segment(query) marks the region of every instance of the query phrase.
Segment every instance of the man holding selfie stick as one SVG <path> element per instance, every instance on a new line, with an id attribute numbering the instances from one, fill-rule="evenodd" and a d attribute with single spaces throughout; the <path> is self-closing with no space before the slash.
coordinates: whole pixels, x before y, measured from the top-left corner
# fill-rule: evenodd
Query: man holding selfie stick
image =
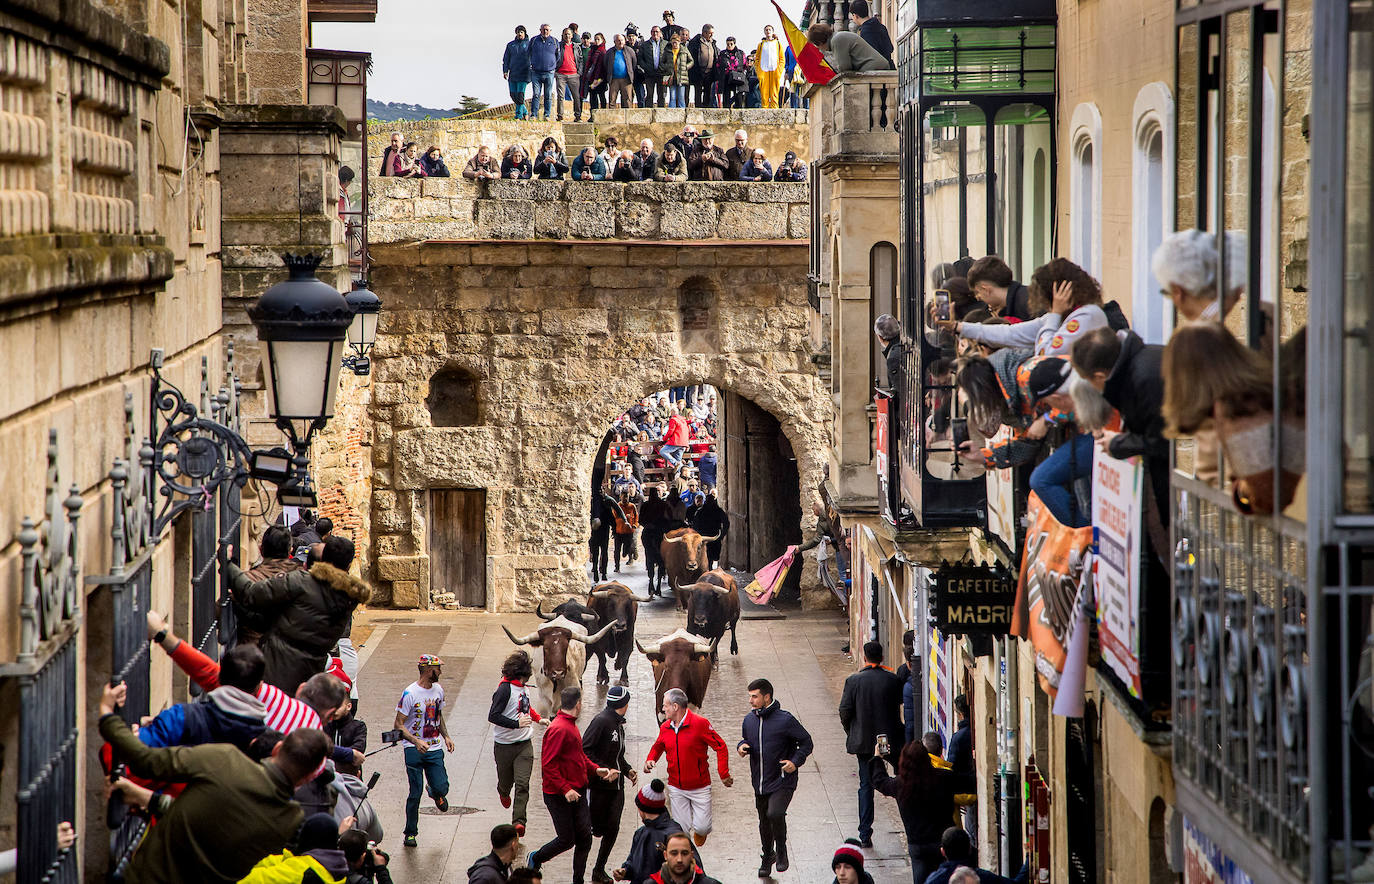
<path id="1" fill-rule="evenodd" d="M 876 754 L 894 759 L 899 757 L 904 741 L 904 728 L 901 717 L 902 707 L 902 681 L 895 673 L 883 666 L 883 647 L 878 641 L 869 641 L 863 647 L 865 666 L 846 679 L 838 711 L 841 723 L 847 735 L 846 748 L 848 753 L 857 757 L 859 776 L 859 837 L 862 847 L 871 847 L 874 813 L 874 792 L 869 762 Z"/>

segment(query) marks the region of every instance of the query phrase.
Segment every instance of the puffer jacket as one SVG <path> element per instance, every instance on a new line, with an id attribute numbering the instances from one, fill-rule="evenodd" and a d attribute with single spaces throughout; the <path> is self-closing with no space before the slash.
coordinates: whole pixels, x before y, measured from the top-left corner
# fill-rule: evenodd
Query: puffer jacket
<path id="1" fill-rule="evenodd" d="M 694 65 L 691 53 L 685 46 L 680 46 L 675 55 L 670 46 L 665 46 L 660 61 L 658 72 L 659 76 L 663 78 L 667 84 L 677 86 L 690 84 L 690 72 Z"/>
<path id="2" fill-rule="evenodd" d="M 316 849 L 298 855 L 287 851 L 266 857 L 257 864 L 250 873 L 241 880 L 239 884 L 299 884 L 307 879 L 308 874 L 313 873 L 315 877 L 308 879 L 329 884 L 342 884 L 348 873 L 348 866 L 342 850 L 334 849 Z"/>
<path id="3" fill-rule="evenodd" d="M 748 758 L 751 774 L 751 783 L 757 795 L 769 795 L 781 791 L 795 790 L 798 784 L 798 773 L 785 774 L 780 766 L 782 761 L 789 760 L 798 768 L 804 765 L 814 746 L 811 736 L 794 716 L 785 710 L 774 700 L 770 705 L 761 709 L 753 709 L 744 717 L 742 725 L 742 738 L 737 746 L 749 746 Z"/>
<path id="4" fill-rule="evenodd" d="M 222 685 L 210 692 L 203 701 L 177 704 L 166 709 L 138 731 L 140 742 L 151 747 L 191 746 L 209 743 L 228 743 L 246 750 L 249 743 L 264 730 L 265 706 L 261 700 L 237 688 Z"/>
<path id="5" fill-rule="evenodd" d="M 228 564 L 231 590 L 236 600 L 249 609 L 275 615 L 273 627 L 261 642 L 266 666 L 263 680 L 292 696 L 301 683 L 325 669 L 329 650 L 347 633 L 355 607 L 370 600 L 371 590 L 366 583 L 325 562 L 318 562 L 307 571 L 297 571 L 256 583 L 233 563 Z"/>

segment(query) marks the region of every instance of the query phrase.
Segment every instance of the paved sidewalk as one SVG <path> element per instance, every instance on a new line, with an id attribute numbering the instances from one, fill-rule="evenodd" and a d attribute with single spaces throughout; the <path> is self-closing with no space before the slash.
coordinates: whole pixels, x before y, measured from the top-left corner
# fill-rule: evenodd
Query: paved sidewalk
<path id="1" fill-rule="evenodd" d="M 407 786 L 401 749 L 389 749 L 368 760 L 383 776 L 372 796 L 387 832 L 381 847 L 390 853 L 396 884 L 465 882 L 467 866 L 489 851 L 489 829 L 509 819 L 496 794 L 491 732 L 486 716 L 502 661 L 512 646 L 500 627 L 504 624 L 519 636 L 537 627 L 535 615 L 377 611 L 360 614 L 354 632 L 361 638 L 360 715 L 369 728 L 369 749 L 380 748 L 380 732 L 390 729 L 399 692 L 415 678 L 415 660 L 420 653 L 439 653 L 446 662 L 442 682 L 448 698 L 447 720 L 456 749 L 446 760 L 451 784 L 449 813 L 440 815 L 427 797 L 422 804 L 418 848 L 403 848 L 400 843 Z M 786 619 L 740 621 L 740 656 L 722 653 L 702 710 L 733 749 L 748 704 L 746 683 L 759 676 L 772 680 L 780 703 L 799 717 L 815 739 L 816 751 L 801 771 L 799 789 L 789 811 L 790 870 L 774 879 L 819 884 L 831 881 L 829 859 L 844 838 L 855 836 L 857 816 L 857 768 L 847 753 L 836 713 L 842 682 L 854 666 L 841 651 L 846 627 L 839 613 L 805 614 L 785 608 Z M 747 760 L 730 753 L 733 789 L 714 782 L 714 831 L 702 852 L 707 871 L 725 884 L 756 882 L 759 854 L 757 819 L 747 778 Z M 894 802 L 878 795 L 874 844 L 867 864 L 877 884 L 905 884 L 911 877 Z M 627 755 L 639 767 L 657 733 L 651 669 L 642 655 L 636 654 L 630 666 L 632 701 L 627 724 Z M 667 598 L 641 606 L 637 636 L 652 639 L 676 629 L 684 621 Z M 526 847 L 532 850 L 553 836 L 540 794 L 537 738 Z M 596 686 L 594 661 L 584 682 L 583 725 L 604 705 L 605 686 Z M 628 799 L 613 862 L 623 862 L 639 818 Z M 571 851 L 544 865 L 545 881 L 562 884 L 571 880 Z M 647 592 L 641 568 L 619 576 L 639 594 Z M 666 766 L 661 759 L 654 775 L 666 777 Z"/>

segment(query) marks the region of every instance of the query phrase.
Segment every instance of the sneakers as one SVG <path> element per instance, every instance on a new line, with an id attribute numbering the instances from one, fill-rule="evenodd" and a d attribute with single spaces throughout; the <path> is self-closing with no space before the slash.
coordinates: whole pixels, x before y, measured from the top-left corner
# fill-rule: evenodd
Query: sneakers
<path id="1" fill-rule="evenodd" d="M 503 808 L 510 808 L 512 805 L 512 799 L 510 795 L 504 794 L 498 792 L 500 803 Z"/>
<path id="2" fill-rule="evenodd" d="M 871 837 L 860 839 L 859 844 L 861 848 L 871 849 L 873 847 L 873 843 Z"/>
<path id="3" fill-rule="evenodd" d="M 449 808 L 449 802 L 445 796 L 435 796 L 434 801 L 436 808 L 442 813 L 446 813 Z"/>
<path id="4" fill-rule="evenodd" d="M 523 837 L 525 833 L 526 829 L 524 822 L 518 822 L 514 824 L 518 836 Z"/>
<path id="5" fill-rule="evenodd" d="M 526 866 L 536 872 L 540 870 L 541 865 L 538 859 L 538 849 L 529 853 L 526 858 Z"/>
<path id="6" fill-rule="evenodd" d="M 777 847 L 776 860 L 776 869 L 779 873 L 787 871 L 789 867 L 789 861 L 786 846 L 779 843 Z"/>
<path id="7" fill-rule="evenodd" d="M 415 835 L 405 835 L 403 839 L 403 845 L 407 847 L 417 847 L 417 840 Z"/>

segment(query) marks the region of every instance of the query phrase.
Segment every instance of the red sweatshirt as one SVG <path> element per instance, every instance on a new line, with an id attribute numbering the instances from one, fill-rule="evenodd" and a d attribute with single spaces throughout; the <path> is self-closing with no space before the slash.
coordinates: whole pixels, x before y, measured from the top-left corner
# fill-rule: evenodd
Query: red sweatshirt
<path id="1" fill-rule="evenodd" d="M 664 436 L 664 444 L 679 446 L 687 446 L 690 440 L 687 423 L 680 415 L 674 414 L 669 420 L 668 426 Z"/>
<path id="2" fill-rule="evenodd" d="M 718 772 L 721 779 L 730 776 L 727 745 L 706 718 L 687 710 L 679 727 L 675 728 L 670 719 L 663 722 L 657 739 L 649 751 L 646 761 L 653 763 L 666 752 L 668 763 L 668 783 L 676 788 L 687 790 L 703 788 L 711 785 L 708 755 L 708 749 L 714 749 L 717 756 Z"/>
<path id="3" fill-rule="evenodd" d="M 586 788 L 589 777 L 595 776 L 598 766 L 587 757 L 583 749 L 581 735 L 574 718 L 561 709 L 550 723 L 543 737 L 541 756 L 542 790 L 546 794 L 565 794 L 569 789 L 580 790 Z"/>

